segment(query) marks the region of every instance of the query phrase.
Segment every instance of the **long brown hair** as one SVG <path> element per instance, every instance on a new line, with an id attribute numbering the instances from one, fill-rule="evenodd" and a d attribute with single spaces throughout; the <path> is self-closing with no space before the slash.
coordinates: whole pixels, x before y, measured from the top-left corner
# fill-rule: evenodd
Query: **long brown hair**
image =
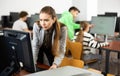
<path id="1" fill-rule="evenodd" d="M 87 27 L 89 24 L 87 21 L 81 21 L 80 23 L 81 27 L 78 35 L 77 36 L 76 40 L 74 41 L 79 42 L 81 42 L 82 44 L 83 40 L 83 36 L 84 36 L 83 32 Z"/>
<path id="2" fill-rule="evenodd" d="M 54 24 L 53 25 L 53 26 L 55 30 L 55 35 L 53 44 L 52 49 L 53 56 L 54 54 L 55 56 L 58 55 L 59 44 L 60 32 L 60 24 L 57 20 L 57 17 L 55 11 L 52 7 L 48 6 L 46 6 L 42 8 L 40 12 L 40 13 L 44 13 L 49 14 L 52 18 L 53 20 L 55 17 L 56 20 Z"/>

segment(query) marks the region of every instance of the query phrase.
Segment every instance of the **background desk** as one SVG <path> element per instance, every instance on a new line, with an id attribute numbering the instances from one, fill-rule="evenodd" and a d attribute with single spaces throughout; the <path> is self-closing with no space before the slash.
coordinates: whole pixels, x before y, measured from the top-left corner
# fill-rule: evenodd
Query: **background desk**
<path id="1" fill-rule="evenodd" d="M 99 49 L 101 50 L 105 50 L 106 52 L 106 56 L 105 69 L 105 76 L 108 72 L 109 74 L 109 60 L 110 52 L 116 52 L 120 53 L 120 41 L 116 40 L 109 43 L 111 44 L 108 46 L 106 46 Z"/>
<path id="2" fill-rule="evenodd" d="M 59 68 L 56 69 L 43 71 L 31 74 L 25 75 L 27 76 L 104 76 L 102 74 L 98 74 L 94 72 L 93 72 L 83 69 L 70 66 L 67 66 Z M 80 75 L 78 75 L 78 74 L 79 74 Z"/>

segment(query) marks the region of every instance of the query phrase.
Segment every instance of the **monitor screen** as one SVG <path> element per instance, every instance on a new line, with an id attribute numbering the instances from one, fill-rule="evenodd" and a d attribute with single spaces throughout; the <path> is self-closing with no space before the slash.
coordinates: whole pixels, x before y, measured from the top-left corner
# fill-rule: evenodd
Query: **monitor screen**
<path id="1" fill-rule="evenodd" d="M 15 51 L 16 53 L 16 57 L 19 63 L 22 63 L 23 69 L 25 69 L 27 71 L 31 72 L 35 72 L 36 71 L 36 67 L 34 63 L 32 49 L 31 45 L 31 41 L 29 33 L 20 31 L 12 30 L 4 30 L 5 43 L 6 43 L 7 50 L 11 51 Z"/>
<path id="2" fill-rule="evenodd" d="M 40 20 L 39 19 L 39 14 L 33 14 L 35 15 L 31 15 L 30 23 L 29 26 L 32 27 L 33 27 L 33 25 L 35 22 L 36 21 Z"/>
<path id="3" fill-rule="evenodd" d="M 19 13 L 17 12 L 10 12 L 10 21 L 14 22 L 15 21 L 18 19 L 19 19 Z"/>
<path id="4" fill-rule="evenodd" d="M 93 16 L 92 19 L 91 23 L 95 25 L 93 26 L 95 27 L 91 28 L 90 32 L 93 33 L 107 35 L 114 35 L 115 28 L 116 22 L 116 17 L 99 17 Z"/>
<path id="5" fill-rule="evenodd" d="M 1 24 L 3 28 L 8 27 L 10 27 L 9 22 L 10 17 L 6 15 L 2 16 L 1 17 Z"/>
<path id="6" fill-rule="evenodd" d="M 58 19 L 61 18 L 61 14 L 56 14 L 56 15 Z"/>

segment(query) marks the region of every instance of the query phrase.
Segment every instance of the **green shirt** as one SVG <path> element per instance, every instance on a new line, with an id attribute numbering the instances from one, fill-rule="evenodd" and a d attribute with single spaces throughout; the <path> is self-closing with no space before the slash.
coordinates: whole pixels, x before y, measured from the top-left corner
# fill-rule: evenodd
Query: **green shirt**
<path id="1" fill-rule="evenodd" d="M 80 24 L 76 24 L 76 23 L 72 21 L 74 21 L 73 18 L 72 14 L 69 12 L 67 11 L 63 13 L 61 19 L 60 17 L 59 21 L 67 26 L 68 36 L 70 40 L 73 40 L 75 31 L 75 29 L 79 29 L 80 28 Z"/>

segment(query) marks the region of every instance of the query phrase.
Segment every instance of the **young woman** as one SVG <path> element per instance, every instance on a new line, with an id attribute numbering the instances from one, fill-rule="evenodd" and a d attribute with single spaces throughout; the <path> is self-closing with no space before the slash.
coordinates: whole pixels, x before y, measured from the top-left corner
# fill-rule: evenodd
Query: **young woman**
<path id="1" fill-rule="evenodd" d="M 97 48 L 108 45 L 108 42 L 105 42 L 101 43 L 97 42 L 93 36 L 89 33 L 88 33 L 90 29 L 93 25 L 90 24 L 86 21 L 82 21 L 81 23 L 80 21 L 81 28 L 79 32 L 78 34 L 77 32 L 77 36 L 75 40 L 75 41 L 80 42 L 83 44 L 83 58 L 82 56 L 83 60 L 87 61 L 85 60 L 93 59 L 97 58 L 96 51 L 94 48 Z"/>
<path id="2" fill-rule="evenodd" d="M 52 7 L 48 6 L 46 6 L 42 8 L 39 15 L 40 19 L 39 21 L 34 24 L 33 31 L 33 53 L 35 61 L 36 63 L 36 61 L 40 63 L 43 63 L 43 58 L 45 54 L 46 56 L 48 61 L 50 66 L 51 66 L 50 69 L 57 68 L 57 66 L 59 66 L 64 56 L 66 44 L 66 38 L 67 34 L 66 27 L 62 24 L 57 21 L 57 19 L 55 11 Z"/>

